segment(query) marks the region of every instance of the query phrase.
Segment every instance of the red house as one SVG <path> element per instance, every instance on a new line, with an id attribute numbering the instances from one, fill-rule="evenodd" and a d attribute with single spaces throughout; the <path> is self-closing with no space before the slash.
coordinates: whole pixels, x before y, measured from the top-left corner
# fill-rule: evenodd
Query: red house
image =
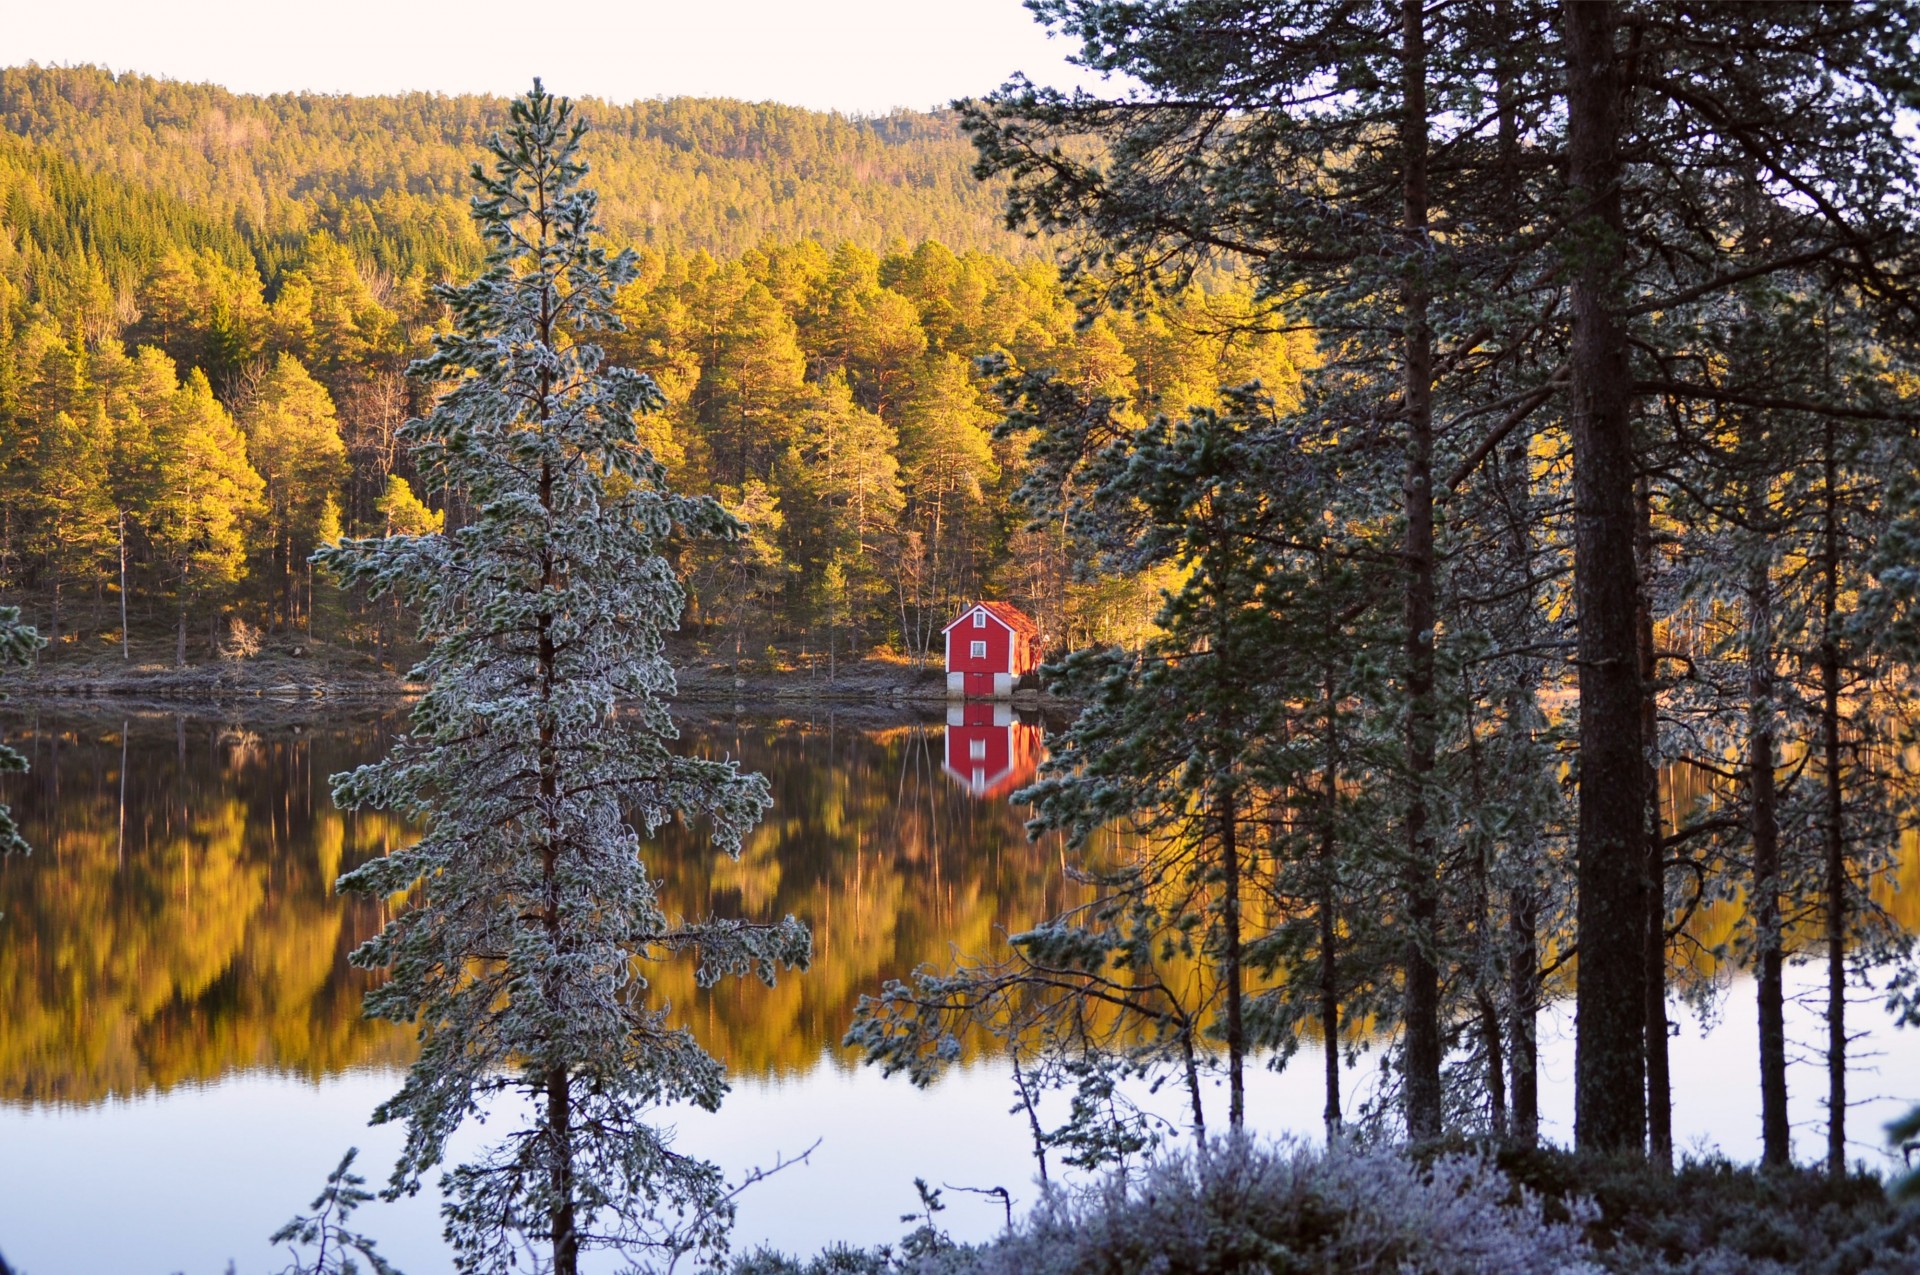
<path id="1" fill-rule="evenodd" d="M 977 602 L 944 629 L 949 697 L 1000 698 L 1009 697 L 1021 676 L 1037 668 L 1042 661 L 1039 627 L 1019 609 L 1003 602 Z"/>
<path id="2" fill-rule="evenodd" d="M 1043 749 L 1040 726 L 1016 720 L 1009 704 L 972 701 L 948 707 L 943 768 L 973 798 L 983 800 L 999 799 L 1030 781 L 1038 769 Z"/>

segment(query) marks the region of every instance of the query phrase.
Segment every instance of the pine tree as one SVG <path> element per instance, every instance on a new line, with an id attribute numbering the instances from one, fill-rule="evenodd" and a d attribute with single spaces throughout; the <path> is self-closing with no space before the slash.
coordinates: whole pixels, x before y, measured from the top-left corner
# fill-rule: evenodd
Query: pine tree
<path id="1" fill-rule="evenodd" d="M 416 496 L 407 480 L 397 475 L 389 475 L 383 493 L 375 505 L 375 511 L 383 523 L 383 535 L 420 536 L 440 533 L 444 527 L 444 513 L 432 510 Z"/>
<path id="2" fill-rule="evenodd" d="M 406 428 L 424 472 L 466 501 L 471 518 L 454 532 L 345 542 L 317 557 L 344 577 L 417 604 L 431 649 L 417 671 L 431 685 L 390 757 L 334 779 L 339 805 L 403 810 L 424 821 L 421 841 L 346 875 L 342 887 L 380 898 L 411 890 L 410 904 L 353 958 L 389 976 L 367 999 L 369 1014 L 420 1025 L 421 1057 L 375 1119 L 405 1121 L 408 1137 L 388 1191 L 409 1193 L 442 1158 L 451 1132 L 495 1099 L 516 1095 L 524 1126 L 446 1175 L 444 1215 L 460 1271 L 505 1272 L 530 1248 L 543 1268 L 574 1275 L 585 1249 L 721 1250 L 730 1199 L 714 1166 L 674 1151 L 646 1111 L 672 1101 L 715 1107 L 725 1090 L 721 1067 L 647 998 L 637 963 L 677 954 L 697 956 L 700 982 L 806 964 L 811 940 L 799 922 L 672 921 L 640 856 L 642 837 L 673 817 L 710 819 L 715 844 L 731 854 L 769 801 L 766 781 L 726 763 L 675 756 L 664 700 L 674 684 L 661 644 L 680 616 L 682 593 L 660 551 L 675 526 L 721 534 L 735 528 L 714 502 L 673 495 L 658 462 L 636 445 L 636 417 L 660 408 L 660 394 L 646 376 L 609 366 L 583 334 L 615 325 L 612 292 L 635 275 L 631 253 L 610 259 L 594 245 L 596 200 L 577 154 L 585 125 L 537 82 L 490 144 L 492 173 L 476 168 L 475 216 L 490 253 L 475 282 L 442 290 L 455 322 L 417 373 L 447 383 L 432 414 Z"/>
<path id="3" fill-rule="evenodd" d="M 248 458 L 265 483 L 268 576 L 279 584 L 281 625 L 290 629 L 298 623 L 296 589 L 301 566 L 320 543 L 319 525 L 328 503 L 335 500 L 347 476 L 347 452 L 339 430 L 334 404 L 326 389 L 291 354 L 278 356 L 248 402 L 240 422 L 247 437 Z"/>
<path id="4" fill-rule="evenodd" d="M 243 576 L 247 525 L 259 514 L 263 482 L 246 460 L 244 438 L 215 397 L 204 373 L 195 369 L 183 383 L 175 383 L 171 362 L 156 350 L 142 349 L 138 361 L 143 388 L 149 392 L 153 423 L 148 439 L 151 458 L 151 498 L 140 513 L 146 536 L 170 575 L 177 621 L 176 663 L 185 665 L 189 613 L 197 606 L 218 599 Z"/>

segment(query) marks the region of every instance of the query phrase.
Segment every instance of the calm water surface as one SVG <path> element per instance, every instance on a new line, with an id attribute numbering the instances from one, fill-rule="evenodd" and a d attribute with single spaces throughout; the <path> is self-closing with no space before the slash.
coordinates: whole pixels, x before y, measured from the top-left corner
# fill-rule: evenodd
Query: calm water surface
<path id="1" fill-rule="evenodd" d="M 363 710 L 247 711 L 225 717 L 136 711 L 40 712 L 13 706 L 0 729 L 33 757 L 34 772 L 3 787 L 38 852 L 0 865 L 0 1252 L 30 1275 L 218 1273 L 233 1259 L 243 1275 L 280 1268 L 264 1237 L 308 1200 L 345 1147 L 358 1144 L 369 1178 L 383 1178 L 399 1136 L 365 1121 L 413 1053 L 410 1033 L 358 1017 L 365 980 L 344 958 L 382 919 L 380 905 L 333 896 L 336 875 L 412 835 L 384 815 L 341 815 L 326 798 L 325 775 L 381 754 L 400 719 Z M 688 748 L 738 758 L 771 778 L 777 804 L 736 864 L 672 828 L 654 857 L 674 910 L 765 917 L 793 912 L 814 927 L 816 965 L 772 990 L 751 982 L 698 992 L 687 969 L 665 968 L 654 983 L 734 1074 L 734 1090 L 720 1113 L 672 1113 L 683 1147 L 738 1171 L 820 1144 L 809 1162 L 759 1185 L 743 1200 L 737 1242 L 809 1251 L 836 1239 L 868 1244 L 897 1238 L 919 1177 L 957 1187 L 1002 1185 L 1031 1200 L 1031 1164 L 1004 1063 L 981 1057 L 927 1092 L 855 1067 L 836 1045 L 859 995 L 922 964 L 977 950 L 1078 899 L 1056 842 L 1028 843 L 1006 795 L 1032 774 L 1042 750 L 1042 727 L 979 708 L 962 723 L 856 714 L 689 716 L 683 723 Z M 1737 980 L 1709 1022 L 1683 1012 L 1674 1050 L 1676 1133 L 1682 1145 L 1758 1154 L 1752 988 Z M 1920 1095 L 1920 1057 L 1868 996 L 1854 1012 L 1867 1035 L 1852 1127 L 1872 1159 L 1880 1123 Z M 368 1206 L 360 1215 L 394 1261 L 415 1275 L 447 1267 L 431 1199 Z M 1319 1062 L 1309 1055 L 1249 1086 L 1251 1118 L 1266 1131 L 1318 1132 Z M 1819 1151 L 1818 1015 L 1796 1003 L 1788 1028 L 1809 1060 L 1793 1068 L 1793 1108 L 1803 1155 Z M 1571 1024 L 1560 1008 L 1543 1017 L 1543 1087 L 1549 1132 L 1564 1137 L 1570 1124 Z M 1003 1216 L 987 1198 L 951 1191 L 943 1222 L 962 1237 L 990 1235 Z M 1364 1059 L 1347 1090 L 1364 1100 L 1374 1065 Z"/>

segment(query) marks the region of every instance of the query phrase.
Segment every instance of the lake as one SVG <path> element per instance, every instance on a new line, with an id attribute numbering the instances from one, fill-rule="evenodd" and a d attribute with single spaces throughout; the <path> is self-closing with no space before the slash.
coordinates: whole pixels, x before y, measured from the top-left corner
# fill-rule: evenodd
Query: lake
<path id="1" fill-rule="evenodd" d="M 0 863 L 0 1251 L 27 1275 L 268 1272 L 286 1264 L 265 1237 L 307 1203 L 348 1145 L 376 1183 L 390 1168 L 398 1131 L 365 1124 L 412 1054 L 411 1032 L 359 1018 L 366 977 L 345 956 L 382 922 L 382 905 L 332 894 L 338 874 L 412 835 L 393 818 L 333 810 L 325 776 L 381 754 L 403 719 L 387 709 L 308 705 L 207 713 L 93 706 L 45 711 L 12 704 L 0 715 L 0 735 L 31 755 L 34 773 L 2 784 L 37 853 Z M 858 997 L 922 964 L 981 950 L 1082 897 L 1058 841 L 1029 844 L 1008 794 L 1031 776 L 1044 748 L 1043 723 L 979 705 L 963 721 L 871 710 L 686 714 L 685 747 L 735 758 L 769 776 L 777 804 L 735 863 L 669 828 L 651 856 L 673 910 L 764 917 L 795 913 L 814 928 L 816 964 L 769 989 L 752 982 L 699 991 L 689 969 L 666 969 L 654 984 L 733 1074 L 734 1090 L 719 1113 L 668 1112 L 681 1147 L 738 1172 L 817 1146 L 808 1160 L 753 1188 L 742 1202 L 735 1246 L 810 1251 L 837 1239 L 866 1245 L 899 1238 L 917 1201 L 913 1179 L 951 1187 L 941 1222 L 960 1238 L 985 1238 L 1005 1221 L 998 1201 L 961 1189 L 1002 1187 L 1031 1202 L 1033 1167 L 1005 1062 L 980 1055 L 925 1092 L 858 1066 L 837 1046 Z M 1678 1146 L 1757 1157 L 1759 1117 L 1752 984 L 1730 977 L 1714 1013 L 1674 1009 L 1674 1121 Z M 1879 1126 L 1920 1098 L 1920 1054 L 1864 990 L 1852 1021 L 1862 1031 L 1850 1124 L 1862 1159 L 1885 1164 Z M 1319 1135 L 1320 1060 L 1310 1044 L 1281 1072 L 1250 1076 L 1249 1120 L 1265 1132 Z M 1791 1110 L 1801 1157 L 1821 1151 L 1821 1022 L 1812 996 L 1789 1004 Z M 447 1269 L 432 1200 L 369 1205 L 356 1217 L 412 1275 Z M 1543 1114 L 1549 1138 L 1571 1133 L 1572 1006 L 1560 1003 L 1541 1017 Z M 1350 1108 L 1367 1098 L 1380 1052 L 1367 1053 L 1346 1084 Z M 1912 852 L 1899 873 L 1901 913 L 1920 901 Z M 1815 991 L 1820 972 L 1796 968 L 1792 990 Z"/>

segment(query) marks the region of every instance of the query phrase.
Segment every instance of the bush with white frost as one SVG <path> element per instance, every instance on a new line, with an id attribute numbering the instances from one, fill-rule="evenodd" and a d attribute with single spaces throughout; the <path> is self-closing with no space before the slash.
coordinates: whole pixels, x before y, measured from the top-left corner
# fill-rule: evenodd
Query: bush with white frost
<path id="1" fill-rule="evenodd" d="M 1597 1271 L 1581 1233 L 1590 1209 L 1577 1204 L 1567 1222 L 1546 1221 L 1538 1198 L 1517 1188 L 1487 1160 L 1469 1155 L 1445 1156 L 1423 1165 L 1391 1150 L 1337 1149 L 1331 1153 L 1297 1144 L 1266 1145 L 1236 1140 L 1162 1160 L 1135 1181 L 1115 1176 L 1098 1190 L 1078 1196 L 1058 1192 L 1045 1199 L 1019 1231 L 977 1254 L 980 1275 L 1089 1275 L 1156 1272 L 1391 1272 L 1395 1275 L 1491 1275 L 1522 1271 L 1543 1275 L 1580 1275 Z"/>
<path id="2" fill-rule="evenodd" d="M 1576 1200 L 1564 1206 L 1565 1220 L 1547 1220 L 1539 1196 L 1516 1185 L 1486 1158 L 1454 1154 L 1423 1163 L 1390 1149 L 1339 1148 L 1331 1152 L 1301 1144 L 1233 1139 L 1161 1159 L 1136 1177 L 1115 1176 L 1089 1191 L 1052 1190 L 1008 1235 L 981 1247 L 916 1245 L 902 1255 L 835 1250 L 804 1264 L 766 1252 L 736 1262 L 733 1275 L 878 1275 L 883 1271 L 935 1275 L 1296 1275 L 1349 1275 L 1601 1275 L 1582 1231 L 1597 1216 L 1591 1204 Z"/>

